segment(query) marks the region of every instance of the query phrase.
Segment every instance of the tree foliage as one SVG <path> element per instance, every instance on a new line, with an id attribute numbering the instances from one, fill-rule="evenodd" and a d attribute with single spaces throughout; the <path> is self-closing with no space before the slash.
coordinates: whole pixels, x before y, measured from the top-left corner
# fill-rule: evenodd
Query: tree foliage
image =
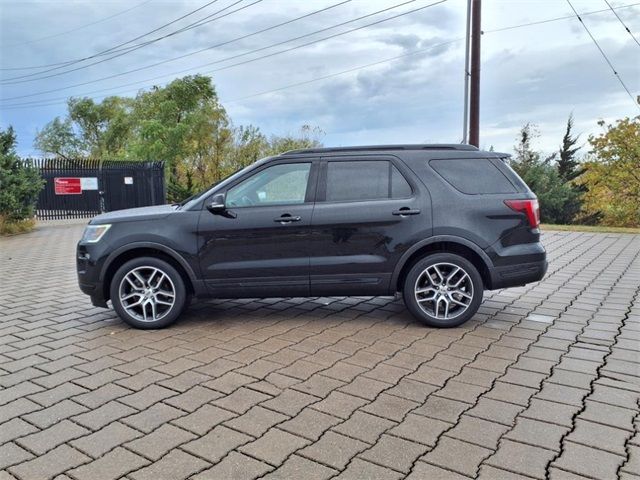
<path id="1" fill-rule="evenodd" d="M 219 100 L 210 78 L 197 75 L 177 79 L 163 87 L 155 87 L 147 91 L 141 91 L 135 98 L 109 97 L 97 103 L 88 98 L 71 98 L 68 103 L 68 116 L 63 120 L 56 118 L 38 133 L 34 146 L 46 154 L 52 154 L 68 158 L 75 156 L 91 156 L 99 158 L 138 160 L 162 160 L 166 162 L 170 200 L 180 200 L 265 156 L 286 150 L 319 145 L 319 130 L 304 126 L 299 135 L 268 138 L 252 125 L 235 127 Z"/>
<path id="2" fill-rule="evenodd" d="M 542 221 L 548 223 L 570 223 L 578 209 L 580 193 L 562 178 L 555 160 L 557 156 L 554 154 L 543 159 L 540 152 L 533 149 L 532 142 L 538 135 L 534 125 L 526 124 L 520 130 L 515 148 L 515 155 L 510 164 L 537 196 L 540 204 L 541 216 Z"/>
<path id="3" fill-rule="evenodd" d="M 634 227 L 640 226 L 640 117 L 620 119 L 613 124 L 606 124 L 602 121 L 598 124 L 605 129 L 602 134 L 588 137 L 591 148 L 589 161 L 584 164 L 585 171 L 576 181 L 587 189 L 584 196 L 583 215 L 599 215 L 602 225 Z"/>
<path id="4" fill-rule="evenodd" d="M 16 222 L 33 217 L 37 197 L 44 184 L 37 169 L 28 162 L 20 159 L 15 152 L 16 136 L 12 126 L 5 130 L 0 130 L 0 219 L 2 223 L 9 222 Z"/>

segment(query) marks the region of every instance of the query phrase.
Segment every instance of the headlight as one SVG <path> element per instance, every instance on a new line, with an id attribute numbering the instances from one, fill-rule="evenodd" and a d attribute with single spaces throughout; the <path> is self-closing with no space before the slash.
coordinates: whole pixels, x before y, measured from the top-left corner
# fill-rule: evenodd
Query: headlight
<path id="1" fill-rule="evenodd" d="M 81 242 L 90 243 L 95 243 L 99 241 L 109 229 L 112 226 L 109 224 L 104 224 L 100 225 L 89 225 L 85 228 Z"/>

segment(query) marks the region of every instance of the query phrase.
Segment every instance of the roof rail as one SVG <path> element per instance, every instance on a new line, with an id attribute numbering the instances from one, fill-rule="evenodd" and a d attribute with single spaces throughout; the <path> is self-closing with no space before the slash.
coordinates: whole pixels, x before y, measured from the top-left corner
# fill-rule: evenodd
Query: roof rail
<path id="1" fill-rule="evenodd" d="M 300 149 L 287 151 L 281 154 L 283 156 L 295 154 L 312 154 L 334 152 L 374 151 L 386 151 L 409 150 L 450 150 L 473 151 L 478 151 L 477 147 L 466 144 L 407 144 L 405 145 L 380 145 L 358 146 L 334 147 Z"/>

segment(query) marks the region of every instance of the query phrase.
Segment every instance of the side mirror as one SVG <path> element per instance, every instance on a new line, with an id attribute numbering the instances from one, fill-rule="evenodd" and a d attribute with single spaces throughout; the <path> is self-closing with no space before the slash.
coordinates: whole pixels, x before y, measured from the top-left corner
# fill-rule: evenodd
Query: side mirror
<path id="1" fill-rule="evenodd" d="M 211 202 L 206 205 L 207 210 L 213 214 L 217 215 L 221 215 L 230 218 L 236 218 L 236 214 L 232 212 L 227 210 L 225 204 L 225 198 L 224 194 L 218 194 L 213 197 Z"/>
<path id="2" fill-rule="evenodd" d="M 211 202 L 207 204 L 206 208 L 213 214 L 220 214 L 224 212 L 226 208 L 224 201 L 224 194 L 218 194 L 213 197 Z"/>

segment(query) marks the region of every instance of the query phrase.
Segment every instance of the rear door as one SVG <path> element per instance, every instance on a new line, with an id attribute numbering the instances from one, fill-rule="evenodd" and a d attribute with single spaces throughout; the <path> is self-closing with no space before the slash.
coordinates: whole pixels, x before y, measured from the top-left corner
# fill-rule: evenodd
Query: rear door
<path id="1" fill-rule="evenodd" d="M 411 175 L 411 171 L 397 158 L 390 156 L 361 156 L 328 157 L 322 159 L 316 204 L 312 220 L 312 234 L 310 266 L 311 295 L 380 295 L 390 293 L 390 281 L 393 270 L 402 253 L 414 242 L 430 235 L 431 215 L 429 198 L 424 188 Z"/>

